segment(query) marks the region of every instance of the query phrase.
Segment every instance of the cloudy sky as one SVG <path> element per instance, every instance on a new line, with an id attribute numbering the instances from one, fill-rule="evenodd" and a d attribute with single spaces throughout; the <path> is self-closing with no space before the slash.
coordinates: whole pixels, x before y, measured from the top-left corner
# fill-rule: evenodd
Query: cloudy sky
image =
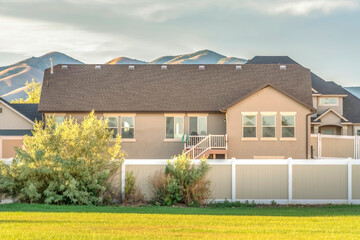
<path id="1" fill-rule="evenodd" d="M 152 0 L 6 0 L 0 0 L 0 66 L 7 65 L 31 56 L 38 56 L 50 51 L 60 51 L 87 63 L 103 63 L 115 57 L 124 56 L 149 61 L 164 55 L 175 55 L 192 52 L 203 49 L 209 49 L 227 56 L 250 58 L 256 55 L 287 55 L 326 79 L 334 81 L 345 86 L 360 86 L 360 0 L 199 0 L 195 1 L 185 0 L 178 1 Z"/>

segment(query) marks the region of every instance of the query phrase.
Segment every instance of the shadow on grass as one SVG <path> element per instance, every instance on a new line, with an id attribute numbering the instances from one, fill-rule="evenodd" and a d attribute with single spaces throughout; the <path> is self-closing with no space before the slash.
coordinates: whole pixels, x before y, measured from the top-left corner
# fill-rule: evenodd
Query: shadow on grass
<path id="1" fill-rule="evenodd" d="M 89 213 L 121 213 L 150 214 L 172 214 L 195 215 L 216 215 L 261 216 L 311 216 L 360 216 L 360 205 L 335 205 L 313 206 L 262 206 L 248 207 L 226 208 L 203 207 L 201 208 L 175 207 L 143 206 L 134 207 L 124 206 L 74 206 L 56 205 L 34 204 L 26 204 L 15 203 L 0 205 L 0 212 L 66 212 Z"/>

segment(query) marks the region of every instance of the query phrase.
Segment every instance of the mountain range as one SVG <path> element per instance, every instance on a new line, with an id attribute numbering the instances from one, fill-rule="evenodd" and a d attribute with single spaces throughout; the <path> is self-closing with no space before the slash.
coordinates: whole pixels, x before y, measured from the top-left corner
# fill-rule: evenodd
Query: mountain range
<path id="1" fill-rule="evenodd" d="M 25 83 L 33 78 L 37 82 L 42 82 L 43 74 L 44 70 L 50 67 L 50 58 L 53 58 L 54 65 L 61 64 L 84 64 L 80 61 L 60 52 L 51 52 L 39 57 L 32 57 L 11 65 L 0 67 L 0 96 L 9 101 L 20 98 L 26 97 L 26 93 L 24 91 L 26 88 Z M 163 56 L 149 62 L 139 60 L 126 57 L 117 57 L 105 63 L 107 64 L 241 64 L 246 63 L 247 59 L 233 57 L 229 57 L 222 55 L 210 50 L 203 50 L 192 53 L 172 56 Z"/>

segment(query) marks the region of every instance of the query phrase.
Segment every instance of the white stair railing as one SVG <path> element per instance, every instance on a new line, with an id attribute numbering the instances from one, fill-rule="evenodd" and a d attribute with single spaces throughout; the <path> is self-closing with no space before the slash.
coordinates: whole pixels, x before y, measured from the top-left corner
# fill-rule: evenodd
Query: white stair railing
<path id="1" fill-rule="evenodd" d="M 226 150 L 227 146 L 226 135 L 210 135 L 206 136 L 191 136 L 189 140 L 189 142 L 199 141 L 184 153 L 189 154 L 191 159 L 195 159 L 199 158 L 209 150 L 214 149 L 222 149 Z M 191 138 L 193 138 L 196 140 L 191 140 Z M 187 144 L 188 147 L 191 144 Z"/>

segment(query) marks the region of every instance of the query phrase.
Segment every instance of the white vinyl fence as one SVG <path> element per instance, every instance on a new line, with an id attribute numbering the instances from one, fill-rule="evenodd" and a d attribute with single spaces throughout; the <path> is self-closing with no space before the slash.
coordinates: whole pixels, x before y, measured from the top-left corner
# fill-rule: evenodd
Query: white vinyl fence
<path id="1" fill-rule="evenodd" d="M 314 158 L 349 158 L 360 159 L 360 136 L 353 136 L 333 135 L 315 134 L 311 134 L 311 138 L 310 143 L 313 150 L 313 154 Z"/>
<path id="2" fill-rule="evenodd" d="M 212 200 L 219 201 L 223 201 L 227 199 L 230 201 L 254 201 L 257 203 L 270 203 L 273 201 L 280 204 L 323 204 L 327 203 L 338 204 L 360 204 L 360 161 L 352 159 L 301 160 L 295 160 L 291 159 L 283 160 L 254 160 L 233 159 L 229 160 L 208 160 L 211 169 L 207 176 L 211 186 Z M 146 198 L 150 199 L 152 195 L 151 186 L 149 181 L 154 174 L 159 171 L 163 171 L 167 163 L 167 160 L 141 159 L 143 160 L 125 160 L 121 173 L 121 183 L 122 197 L 124 197 L 125 181 L 125 171 L 133 171 L 136 180 L 136 184 L 140 189 Z M 199 160 L 194 160 L 195 164 Z"/>

